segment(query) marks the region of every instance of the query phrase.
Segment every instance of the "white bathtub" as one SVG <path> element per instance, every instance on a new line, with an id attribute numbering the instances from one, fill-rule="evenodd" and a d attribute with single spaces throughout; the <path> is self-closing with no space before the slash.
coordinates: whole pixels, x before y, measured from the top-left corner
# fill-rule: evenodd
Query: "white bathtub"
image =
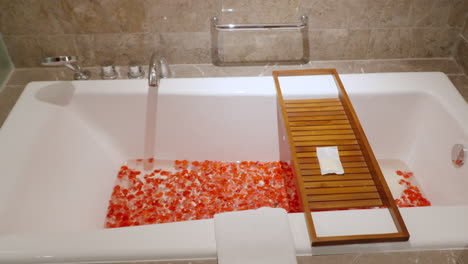
<path id="1" fill-rule="evenodd" d="M 0 131 L 0 263 L 39 263 L 216 258 L 216 245 L 212 220 L 204 220 L 114 229 L 103 229 L 108 202 L 119 166 L 124 160 L 143 157 L 147 81 L 32 82 L 28 85 Z M 458 169 L 452 168 L 450 152 L 453 145 L 459 143 L 468 145 L 468 106 L 443 73 L 394 73 L 390 74 L 363 74 L 341 75 L 384 173 L 394 173 L 395 164 L 405 166 L 412 171 L 433 206 L 400 209 L 411 235 L 409 242 L 311 248 L 303 214 L 289 214 L 297 255 L 440 248 L 462 248 L 468 244 L 468 165 Z M 162 159 L 219 160 L 279 160 L 275 92 L 272 76 L 240 78 L 170 79 L 161 81 L 156 136 L 157 157 Z M 325 235 L 382 232 L 392 232 L 394 227 L 383 209 L 313 213 L 319 233 Z M 299 86 L 316 82 L 321 88 L 312 93 L 319 94 L 329 93 L 331 84 L 327 79 L 312 79 L 294 79 Z M 303 90 L 291 90 L 289 94 L 302 94 Z"/>

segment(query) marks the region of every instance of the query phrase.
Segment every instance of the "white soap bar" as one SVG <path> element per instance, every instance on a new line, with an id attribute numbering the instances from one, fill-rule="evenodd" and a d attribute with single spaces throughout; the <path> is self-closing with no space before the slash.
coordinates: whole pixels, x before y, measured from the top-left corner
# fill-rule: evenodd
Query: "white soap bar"
<path id="1" fill-rule="evenodd" d="M 338 148 L 335 146 L 333 147 L 317 147 L 316 150 L 321 172 L 322 175 L 329 174 L 344 174 L 344 170 L 341 163 L 339 156 Z"/>

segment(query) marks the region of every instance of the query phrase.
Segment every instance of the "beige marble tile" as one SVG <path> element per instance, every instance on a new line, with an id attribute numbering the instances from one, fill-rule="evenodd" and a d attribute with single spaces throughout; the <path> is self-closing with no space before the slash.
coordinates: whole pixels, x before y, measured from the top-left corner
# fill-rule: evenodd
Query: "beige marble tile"
<path id="1" fill-rule="evenodd" d="M 72 16 L 71 6 L 61 0 L 49 0 L 45 1 L 39 0 L 0 0 L 0 32 L 7 34 L 54 34 L 73 33 L 75 30 L 75 25 Z"/>
<path id="2" fill-rule="evenodd" d="M 467 16 L 465 23 L 462 33 L 463 37 L 468 40 L 468 18 Z"/>
<path id="3" fill-rule="evenodd" d="M 25 86 L 21 85 L 8 85 L 1 91 L 0 92 L 0 127 L 2 126 L 8 115 L 15 104 L 17 100 L 21 94 Z"/>
<path id="4" fill-rule="evenodd" d="M 312 30 L 309 32 L 310 52 L 311 60 L 328 60 L 351 59 L 361 59 L 365 57 L 367 52 L 370 34 L 370 30 L 365 29 L 361 30 L 357 29 L 327 29 L 325 30 Z"/>
<path id="5" fill-rule="evenodd" d="M 152 32 L 209 32 L 210 28 L 210 21 L 211 17 L 219 15 L 220 12 L 218 0 L 144 0 L 144 6 L 147 11 L 146 21 L 145 21 L 147 29 Z"/>
<path id="6" fill-rule="evenodd" d="M 360 61 L 362 62 L 361 66 L 364 72 L 368 73 L 387 72 L 442 72 L 446 74 L 462 74 L 461 70 L 457 63 L 452 59 L 405 59 L 401 60 L 378 60 Z"/>
<path id="7" fill-rule="evenodd" d="M 176 33 L 160 33 L 160 43 L 162 48 L 161 53 L 166 57 L 170 64 L 190 63 L 207 63 L 211 62 L 211 54 L 210 49 L 211 45 L 210 38 L 210 33 L 200 32 L 180 32 Z M 149 55 L 145 58 L 149 61 Z"/>
<path id="8" fill-rule="evenodd" d="M 302 34 L 298 31 L 264 31 L 260 32 L 256 31 L 241 31 L 239 32 L 226 32 L 220 33 L 220 39 L 219 43 L 221 50 L 221 56 L 225 62 L 234 62 L 275 61 L 300 60 L 304 54 L 302 39 Z"/>
<path id="9" fill-rule="evenodd" d="M 386 5 L 386 0 L 356 0 L 352 1 L 346 0 L 320 0 L 312 1 L 302 1 L 300 9 L 309 16 L 309 27 L 312 29 L 331 29 L 354 28 L 368 28 L 373 27 L 376 22 L 380 17 L 382 12 L 382 6 Z"/>
<path id="10" fill-rule="evenodd" d="M 433 57 L 437 58 L 444 57 L 451 57 L 453 52 L 453 48 L 455 44 L 457 37 L 459 33 L 459 30 L 455 28 L 413 28 L 412 33 L 413 43 L 409 57 L 424 58 L 428 58 Z"/>
<path id="11" fill-rule="evenodd" d="M 463 70 L 465 74 L 468 74 L 468 42 L 463 39 L 460 39 L 456 52 L 455 57 L 458 63 L 459 63 Z"/>
<path id="12" fill-rule="evenodd" d="M 40 62 L 42 58 L 54 56 L 61 56 L 65 55 L 72 56 L 77 56 L 77 51 L 73 35 L 5 35 L 4 39 L 11 58 L 15 66 L 19 68 L 24 67 L 35 67 L 40 66 Z"/>
<path id="13" fill-rule="evenodd" d="M 129 1 L 125 0 L 82 0 L 78 1 L 72 0 L 62 0 L 71 10 L 71 18 L 73 22 L 75 34 L 80 33 L 128 33 L 143 32 L 147 31 L 145 21 L 146 23 L 146 9 L 143 0 L 133 0 Z"/>
<path id="14" fill-rule="evenodd" d="M 158 34 L 148 33 L 123 33 L 121 34 L 106 34 L 76 35 L 75 38 L 80 63 L 86 66 L 98 66 L 110 63 L 114 65 L 129 65 L 131 61 L 140 64 L 147 64 L 153 51 L 159 51 L 162 49 L 161 40 Z"/>
<path id="15" fill-rule="evenodd" d="M 411 26 L 424 27 L 447 27 L 448 23 L 450 9 L 453 2 L 452 0 L 413 0 L 412 4 L 410 8 L 409 19 L 409 23 Z"/>
<path id="16" fill-rule="evenodd" d="M 385 4 L 381 5 L 382 10 L 379 18 L 374 24 L 375 27 L 386 27 L 384 28 L 393 27 L 404 27 L 410 25 L 409 18 L 409 12 L 412 0 L 386 0 Z"/>
<path id="17" fill-rule="evenodd" d="M 299 16 L 301 15 L 299 7 L 301 0 L 271 0 L 267 1 L 261 0 L 219 0 L 221 3 L 221 18 L 222 23 L 252 23 L 256 24 L 269 23 L 293 23 L 299 21 Z"/>
<path id="18" fill-rule="evenodd" d="M 366 57 L 370 59 L 400 58 L 406 58 L 410 57 L 412 49 L 414 45 L 414 40 L 412 34 L 412 30 L 409 28 L 399 28 L 395 29 L 372 29 L 370 36 L 369 44 Z"/>
<path id="19" fill-rule="evenodd" d="M 464 75 L 448 75 L 449 78 L 453 84 L 464 98 L 468 98 L 468 77 L 467 77 Z M 468 257 L 468 253 L 466 256 Z"/>
<path id="20" fill-rule="evenodd" d="M 373 29 L 371 32 L 368 50 L 367 53 L 367 58 L 372 59 L 397 58 L 428 58 L 432 57 L 439 58 L 450 57 L 453 51 L 458 30 L 455 28 L 396 28 L 394 29 Z"/>
<path id="21" fill-rule="evenodd" d="M 297 259 L 297 263 L 300 264 L 351 264 L 353 260 L 356 256 L 353 254 L 342 254 L 340 255 L 334 255 L 312 256 L 298 256 Z"/>
<path id="22" fill-rule="evenodd" d="M 463 27 L 463 26 L 465 22 L 465 18 L 468 11 L 468 1 L 464 0 L 452 0 L 452 3 L 450 7 L 449 14 L 448 24 L 451 26 L 456 27 Z"/>

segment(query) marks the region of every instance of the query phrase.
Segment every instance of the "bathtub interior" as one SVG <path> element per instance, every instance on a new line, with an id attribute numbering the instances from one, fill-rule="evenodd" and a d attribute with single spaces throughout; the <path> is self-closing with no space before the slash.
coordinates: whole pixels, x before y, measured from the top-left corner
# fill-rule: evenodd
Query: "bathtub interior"
<path id="1" fill-rule="evenodd" d="M 6 123 L 9 129 L 2 129 L 0 145 L 17 152 L 10 156 L 1 151 L 0 160 L 8 170 L 2 175 L 3 183 L 0 187 L 0 214 L 3 220 L 0 224 L 0 233 L 36 232 L 57 232 L 102 229 L 109 199 L 119 166 L 128 159 L 141 158 L 143 154 L 147 92 L 144 82 L 129 82 L 115 90 L 112 82 L 99 82 L 100 89 L 79 82 L 72 83 L 64 82 L 62 94 L 43 92 L 51 88 L 47 85 L 38 89 L 31 87 L 26 90 Z M 276 99 L 271 78 L 265 78 L 255 82 L 248 78 L 242 78 L 228 85 L 212 78 L 213 85 L 217 90 L 203 90 L 203 80 L 171 80 L 163 83 L 158 102 L 156 140 L 156 157 L 161 159 L 218 160 L 251 160 L 270 161 L 279 159 L 276 111 Z M 393 173 L 397 166 L 404 166 L 413 171 L 424 191 L 434 205 L 466 204 L 468 196 L 460 187 L 468 181 L 466 168 L 455 170 L 450 163 L 450 148 L 455 143 L 468 142 L 467 136 L 439 102 L 431 95 L 424 93 L 349 93 L 376 155 L 384 172 Z M 9 171 L 17 176 L 8 178 Z M 440 175 L 452 178 L 449 182 Z M 21 143 L 11 139 L 20 137 Z M 31 102 L 27 97 L 34 98 Z"/>

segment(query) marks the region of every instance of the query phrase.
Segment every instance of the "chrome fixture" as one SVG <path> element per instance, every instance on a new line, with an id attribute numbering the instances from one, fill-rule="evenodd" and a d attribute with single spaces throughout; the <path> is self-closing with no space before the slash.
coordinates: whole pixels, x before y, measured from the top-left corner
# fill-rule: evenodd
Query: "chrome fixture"
<path id="1" fill-rule="evenodd" d="M 308 21 L 308 17 L 305 15 L 301 15 L 299 23 L 289 24 L 218 24 L 219 20 L 216 16 L 211 18 L 211 51 L 212 63 L 217 66 L 231 66 L 254 65 L 263 65 L 267 63 L 290 64 L 307 64 L 310 60 Z M 219 32 L 244 31 L 273 31 L 271 30 L 280 31 L 299 31 L 302 36 L 302 58 L 298 59 L 288 59 L 277 61 L 262 61 L 240 62 L 225 62 L 222 55 L 224 52 L 223 47 L 219 47 L 218 42 L 223 40 L 219 36 Z"/>
<path id="2" fill-rule="evenodd" d="M 154 52 L 151 57 L 148 72 L 148 83 L 150 87 L 157 87 L 161 78 L 167 78 L 171 77 L 171 73 L 170 70 L 169 65 L 165 57 L 161 56 L 157 59 L 158 56 Z"/>
<path id="3" fill-rule="evenodd" d="M 140 65 L 139 65 L 132 63 L 129 66 L 128 74 L 128 78 L 131 79 L 140 79 L 144 78 L 145 73 Z"/>
<path id="4" fill-rule="evenodd" d="M 75 56 L 58 56 L 56 57 L 48 57 L 41 60 L 41 65 L 44 66 L 64 66 L 73 71 L 74 71 L 74 80 L 87 80 L 90 78 L 91 74 L 88 70 L 84 70 L 77 64 L 77 60 Z"/>
<path id="5" fill-rule="evenodd" d="M 459 168 L 463 166 L 465 164 L 467 156 L 467 149 L 464 145 L 460 144 L 455 144 L 452 149 L 452 155 L 451 153 L 452 160 L 452 164 L 455 168 Z"/>
<path id="6" fill-rule="evenodd" d="M 102 79 L 107 80 L 113 80 L 117 78 L 118 76 L 118 74 L 114 66 L 110 64 L 105 64 L 107 65 L 102 66 L 101 71 L 101 75 Z"/>

